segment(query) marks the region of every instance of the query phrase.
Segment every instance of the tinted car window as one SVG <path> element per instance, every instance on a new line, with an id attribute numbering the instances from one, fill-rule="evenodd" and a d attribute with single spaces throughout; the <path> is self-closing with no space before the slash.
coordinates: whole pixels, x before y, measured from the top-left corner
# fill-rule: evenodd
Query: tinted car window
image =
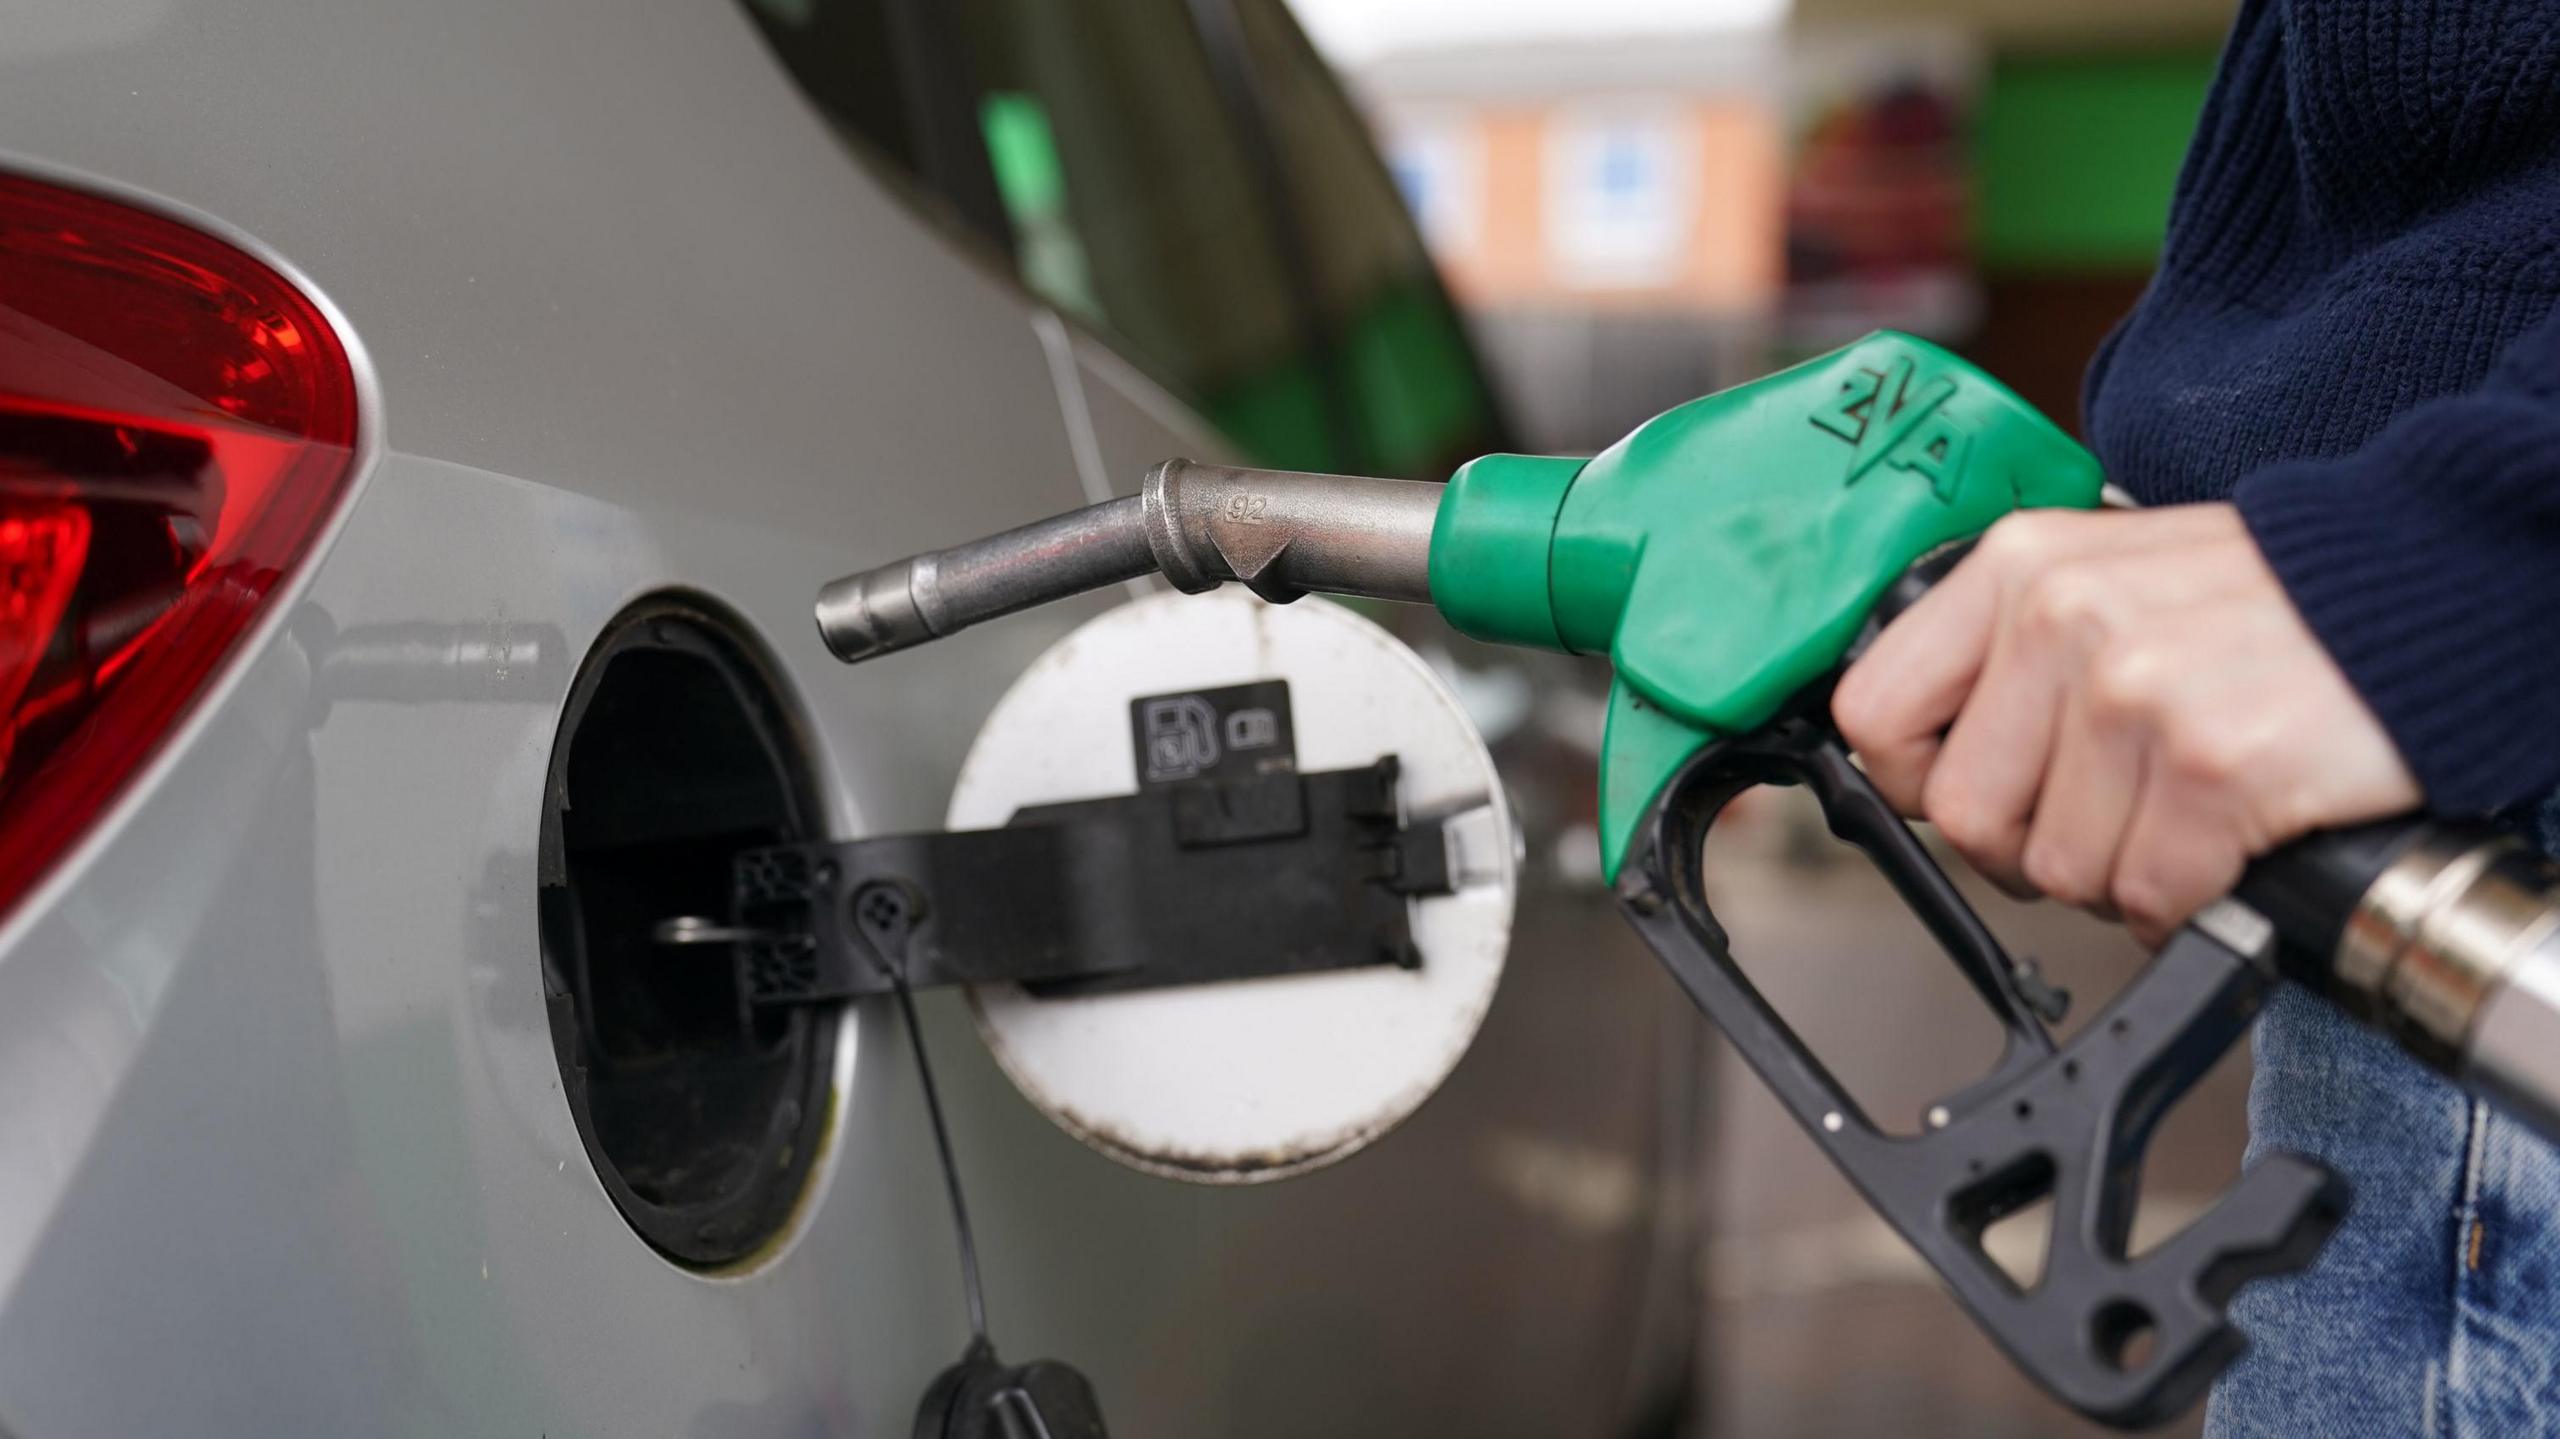
<path id="1" fill-rule="evenodd" d="M 806 95 L 842 133 L 874 149 L 912 176 L 919 172 L 917 138 L 885 10 L 880 0 L 747 0 L 744 7 Z"/>
<path id="2" fill-rule="evenodd" d="M 842 133 L 885 159 L 936 208 L 1005 252 L 1030 290 L 1097 329 L 1193 404 L 1254 461 L 1308 469 L 1360 468 L 1439 477 L 1455 461 L 1495 446 L 1493 416 L 1471 350 L 1359 119 L 1277 0 L 1193 4 L 1193 0 L 957 0 L 947 8 L 915 0 L 745 0 L 745 6 L 801 88 Z"/>
<path id="3" fill-rule="evenodd" d="M 1267 463 L 1320 468 L 1338 464 L 1326 407 L 1327 378 L 1295 302 L 1265 197 L 1182 0 L 965 0 L 958 8 L 980 96 L 981 118 L 1023 277 L 1040 294 L 1105 331 L 1198 407 L 1248 454 Z"/>
<path id="4" fill-rule="evenodd" d="M 1323 329 L 1336 351 L 1368 464 L 1390 471 L 1441 477 L 1457 462 L 1500 446 L 1495 414 L 1472 349 L 1392 179 L 1378 159 L 1365 126 L 1279 0 L 1231 0 L 1239 31 L 1301 231 Z"/>

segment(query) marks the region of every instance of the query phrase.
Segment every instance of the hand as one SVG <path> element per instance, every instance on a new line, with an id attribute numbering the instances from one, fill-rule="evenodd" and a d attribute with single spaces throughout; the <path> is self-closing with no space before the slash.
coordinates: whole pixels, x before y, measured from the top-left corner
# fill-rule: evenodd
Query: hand
<path id="1" fill-rule="evenodd" d="M 1906 815 L 1928 818 L 1974 866 L 2014 893 L 2037 892 L 2120 919 L 2155 948 L 2196 910 L 2234 887 L 2247 861 L 2309 830 L 2404 812 L 2419 805 L 2419 786 L 2386 733 L 2306 626 L 2230 504 L 2196 504 L 2130 513 L 2023 512 L 2002 520 L 1948 578 L 1889 626 L 1836 687 L 1833 718 L 1880 791 Z"/>

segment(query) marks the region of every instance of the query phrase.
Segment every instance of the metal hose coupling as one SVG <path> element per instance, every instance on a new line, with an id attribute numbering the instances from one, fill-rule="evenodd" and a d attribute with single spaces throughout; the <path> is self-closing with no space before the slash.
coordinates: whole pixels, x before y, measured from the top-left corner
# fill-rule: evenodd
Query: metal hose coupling
<path id="1" fill-rule="evenodd" d="M 2391 862 L 2372 883 L 2342 933 L 2323 988 L 2352 1010 L 2398 1037 L 2403 1046 L 2548 1135 L 2560 1136 L 2560 871 L 2512 837 L 2468 828 L 2434 829 Z"/>
<path id="2" fill-rule="evenodd" d="M 1175 459 L 1154 467 L 1137 496 L 1111 500 L 971 542 L 838 578 L 821 588 L 815 607 L 818 629 L 832 653 L 850 664 L 943 637 L 975 623 L 1148 574 L 1161 573 L 1180 590 L 1197 593 L 1237 579 L 1265 600 L 1284 603 L 1311 591 L 1428 603 L 1428 548 L 1443 486 L 1425 482 L 1215 466 Z"/>

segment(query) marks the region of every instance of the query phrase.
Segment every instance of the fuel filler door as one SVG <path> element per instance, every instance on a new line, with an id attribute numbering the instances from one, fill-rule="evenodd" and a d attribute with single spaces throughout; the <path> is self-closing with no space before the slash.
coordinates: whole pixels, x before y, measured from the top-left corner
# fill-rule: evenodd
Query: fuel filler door
<path id="1" fill-rule="evenodd" d="M 1506 950 L 1516 883 L 1512 829 L 1491 758 L 1450 692 L 1416 656 L 1374 624 L 1333 603 L 1273 607 L 1241 594 L 1209 599 L 1169 594 L 1124 605 L 1079 628 L 1033 664 L 998 704 L 967 755 L 941 832 L 755 848 L 735 857 L 730 915 L 664 937 L 730 945 L 752 1006 L 805 1006 L 942 986 L 965 986 L 985 1043 L 1028 1100 L 1075 1136 L 1121 1162 L 1164 1177 L 1228 1185 L 1283 1177 L 1336 1161 L 1391 1129 L 1434 1090 L 1462 1055 L 1492 999 Z"/>

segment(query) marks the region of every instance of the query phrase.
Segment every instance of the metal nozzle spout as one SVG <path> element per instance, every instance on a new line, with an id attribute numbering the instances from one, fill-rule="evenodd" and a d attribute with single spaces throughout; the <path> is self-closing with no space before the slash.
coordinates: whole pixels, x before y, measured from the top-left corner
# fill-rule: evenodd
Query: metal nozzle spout
<path id="1" fill-rule="evenodd" d="M 1108 501 L 976 541 L 840 578 L 821 588 L 815 609 L 819 628 L 832 653 L 851 663 L 941 637 L 981 621 L 1151 573 L 1162 573 L 1180 590 L 1198 593 L 1234 578 L 1267 600 L 1284 603 L 1310 591 L 1428 603 L 1428 545 L 1443 487 L 1423 482 L 1209 466 L 1171 459 L 1150 472 L 1139 496 Z"/>
<path id="2" fill-rule="evenodd" d="M 855 662 L 935 639 L 984 620 L 1152 572 L 1156 565 L 1147 543 L 1140 499 L 1128 497 L 1081 509 L 975 541 L 840 578 L 821 588 L 816 605 L 817 622 L 827 645 L 841 660 Z"/>

